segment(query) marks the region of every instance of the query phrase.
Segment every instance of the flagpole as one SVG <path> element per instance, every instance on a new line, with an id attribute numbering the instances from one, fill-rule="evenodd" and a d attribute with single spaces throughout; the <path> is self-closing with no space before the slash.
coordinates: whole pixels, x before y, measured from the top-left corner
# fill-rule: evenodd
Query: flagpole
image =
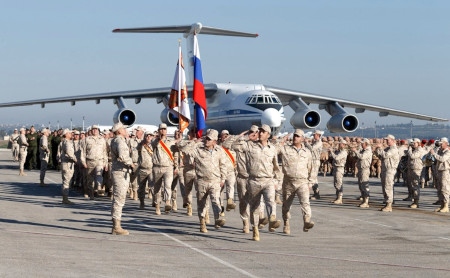
<path id="1" fill-rule="evenodd" d="M 181 120 L 180 116 L 181 102 L 181 91 L 182 87 L 181 80 L 181 39 L 179 39 L 178 42 L 179 42 L 178 51 L 179 52 L 178 59 L 178 91 L 177 95 L 178 101 L 178 121 L 179 119 L 178 128 L 179 132 L 181 129 Z"/>

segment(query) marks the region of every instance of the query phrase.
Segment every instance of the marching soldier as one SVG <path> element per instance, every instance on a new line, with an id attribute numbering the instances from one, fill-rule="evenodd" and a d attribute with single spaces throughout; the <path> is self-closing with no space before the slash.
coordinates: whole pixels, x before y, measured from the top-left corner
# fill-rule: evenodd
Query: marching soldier
<path id="1" fill-rule="evenodd" d="M 140 142 L 143 140 L 144 130 L 141 126 L 139 126 L 134 130 L 135 136 L 131 137 L 128 143 L 130 150 L 130 155 L 132 159 L 134 167 L 133 166 L 133 171 L 130 176 L 130 181 L 131 189 L 130 198 L 134 200 L 138 200 L 138 170 L 137 172 L 139 153 L 137 149 L 137 148 Z"/>
<path id="2" fill-rule="evenodd" d="M 283 232 L 286 234 L 290 234 L 290 226 L 289 222 L 291 205 L 296 195 L 298 196 L 300 202 L 303 219 L 303 231 L 306 232 L 314 226 L 314 222 L 311 221 L 311 211 L 309 197 L 309 187 L 313 185 L 317 180 L 317 176 L 313 178 L 312 173 L 317 174 L 318 165 L 312 165 L 318 162 L 314 160 L 311 150 L 304 145 L 304 132 L 300 129 L 295 129 L 293 136 L 293 140 L 292 144 L 286 144 L 282 143 L 282 146 L 278 146 L 282 161 L 283 179 L 282 189 L 283 195 L 282 215 L 284 222 Z M 317 150 L 317 154 L 321 153 Z M 319 138 L 316 139 L 321 142 Z M 317 168 L 313 170 L 314 166 Z"/>
<path id="3" fill-rule="evenodd" d="M 94 201 L 94 194 L 95 190 L 101 190 L 103 183 L 103 169 L 107 170 L 108 164 L 108 158 L 105 139 L 99 134 L 99 129 L 97 125 L 93 125 L 91 129 L 92 135 L 86 137 L 81 146 L 81 159 L 83 166 L 87 170 L 86 174 L 87 182 L 85 190 L 85 194 L 89 194 L 90 199 Z"/>
<path id="4" fill-rule="evenodd" d="M 366 138 L 361 141 L 361 149 L 357 150 L 356 148 L 352 148 L 353 152 L 357 158 L 356 166 L 358 170 L 357 175 L 359 188 L 361 193 L 362 201 L 359 207 L 364 208 L 369 208 L 369 200 L 370 194 L 369 185 L 370 169 L 372 157 L 373 156 L 372 149 L 370 145 L 370 140 Z"/>
<path id="5" fill-rule="evenodd" d="M 232 150 L 223 146 L 222 144 L 229 136 L 228 130 L 222 130 L 220 138 L 221 145 L 224 150 L 226 158 L 227 158 L 226 162 L 227 168 L 227 174 L 225 182 L 225 186 L 223 187 L 221 191 L 225 190 L 225 194 L 227 201 L 226 207 L 226 211 L 231 211 L 229 210 L 235 209 L 236 205 L 234 202 L 234 193 L 236 181 L 236 153 Z M 222 198 L 221 198 L 222 212 L 224 208 L 222 204 Z"/>
<path id="6" fill-rule="evenodd" d="M 379 143 L 376 148 L 376 152 L 382 161 L 381 176 L 382 189 L 386 204 L 380 211 L 387 212 L 392 212 L 392 205 L 394 198 L 393 194 L 394 184 L 394 179 L 395 175 L 399 162 L 399 154 L 394 135 L 389 134 L 385 138 L 387 141 L 387 147 L 383 149 L 383 145 Z"/>
<path id="7" fill-rule="evenodd" d="M 225 159 L 223 148 L 217 145 L 218 133 L 215 129 L 209 129 L 207 132 L 202 145 L 195 144 L 195 141 L 185 141 L 177 144 L 181 151 L 191 156 L 195 162 L 195 169 L 197 177 L 197 184 L 198 188 L 197 197 L 197 206 L 200 225 L 200 230 L 203 234 L 207 232 L 205 217 L 206 213 L 206 205 L 208 196 L 210 197 L 214 214 L 215 224 L 216 230 L 225 224 L 225 219 L 221 218 L 220 214 L 221 210 L 219 197 L 221 188 L 224 184 L 227 172 Z"/>
<path id="8" fill-rule="evenodd" d="M 253 240 L 260 241 L 259 230 L 259 218 L 260 214 L 259 209 L 261 197 L 263 195 L 269 217 L 269 231 L 272 232 L 280 226 L 280 220 L 276 220 L 275 186 L 281 182 L 281 173 L 278 164 L 277 155 L 278 157 L 277 149 L 269 140 L 271 133 L 270 126 L 263 124 L 259 129 L 259 140 L 255 142 L 250 140 L 246 141 L 237 141 L 233 144 L 233 148 L 240 148 L 240 151 L 244 152 L 246 157 L 246 168 L 249 175 L 247 189 L 249 205 L 250 205 L 250 221 L 253 228 Z"/>
<path id="9" fill-rule="evenodd" d="M 337 150 L 333 151 L 329 148 L 329 154 L 333 161 L 333 170 L 334 182 L 334 186 L 336 190 L 336 199 L 332 202 L 335 204 L 343 204 L 342 196 L 343 198 L 343 182 L 344 170 L 348 154 L 346 149 L 347 145 L 346 141 L 342 139 L 339 141 L 339 145 Z"/>
<path id="10" fill-rule="evenodd" d="M 309 142 L 305 141 L 305 146 L 311 151 L 312 157 L 312 168 L 311 177 L 313 181 L 312 190 L 313 188 L 313 195 L 311 198 L 312 200 L 319 199 L 320 199 L 318 180 L 317 178 L 320 167 L 321 161 L 321 156 L 323 144 L 321 138 L 324 132 L 319 130 L 315 130 L 313 134 L 313 140 L 311 145 Z"/>
<path id="11" fill-rule="evenodd" d="M 137 172 L 139 188 L 138 191 L 138 195 L 140 202 L 139 209 L 145 209 L 145 192 L 148 184 L 149 190 L 149 195 L 151 195 L 153 191 L 153 186 L 152 169 L 153 165 L 152 162 L 153 150 L 151 145 L 154 135 L 152 131 L 146 131 L 144 135 L 144 139 L 140 142 L 137 148 L 139 157 L 138 158 L 138 174 Z M 160 210 L 155 213 L 160 215 Z"/>
<path id="12" fill-rule="evenodd" d="M 179 153 L 176 149 L 174 140 L 169 139 L 167 136 L 167 125 L 163 123 L 159 125 L 158 132 L 159 137 L 152 141 L 153 155 L 152 159 L 153 165 L 153 173 L 154 187 L 156 198 L 156 208 L 159 208 L 161 200 L 161 189 L 164 196 L 165 206 L 165 212 L 168 213 L 172 210 L 171 197 L 171 188 L 174 174 L 178 173 L 178 157 Z"/>

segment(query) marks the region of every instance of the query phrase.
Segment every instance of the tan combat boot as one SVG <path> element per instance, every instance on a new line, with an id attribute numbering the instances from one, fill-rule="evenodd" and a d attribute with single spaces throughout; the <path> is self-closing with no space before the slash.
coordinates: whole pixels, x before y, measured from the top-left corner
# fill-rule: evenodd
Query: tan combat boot
<path id="1" fill-rule="evenodd" d="M 411 208 L 415 209 L 419 207 L 419 200 L 416 198 L 414 198 L 414 202 L 410 205 L 408 206 Z"/>
<path id="2" fill-rule="evenodd" d="M 192 205 L 191 204 L 187 204 L 187 214 L 188 216 L 192 216 Z"/>
<path id="3" fill-rule="evenodd" d="M 165 207 L 165 212 L 166 214 L 170 213 L 171 209 L 172 210 L 171 202 L 170 200 L 166 202 Z"/>
<path id="4" fill-rule="evenodd" d="M 113 221 L 112 235 L 129 235 L 129 232 L 121 227 L 121 220 L 115 219 L 111 220 Z"/>
<path id="5" fill-rule="evenodd" d="M 210 224 L 209 212 L 207 211 L 205 214 L 205 218 L 204 216 L 205 222 L 206 224 Z"/>
<path id="6" fill-rule="evenodd" d="M 26 175 L 23 170 L 20 170 L 20 171 L 19 175 L 22 176 L 26 176 Z"/>
<path id="7" fill-rule="evenodd" d="M 223 219 L 218 219 L 216 220 L 215 221 L 215 228 L 218 229 L 223 226 L 224 226 L 225 222 L 225 220 Z"/>
<path id="8" fill-rule="evenodd" d="M 258 225 L 259 229 L 261 229 L 269 223 L 269 221 L 268 217 L 262 217 L 260 216 Z"/>
<path id="9" fill-rule="evenodd" d="M 227 200 L 226 211 L 229 211 L 233 209 L 234 210 L 236 206 L 236 204 L 234 203 L 232 198 L 228 198 Z"/>
<path id="10" fill-rule="evenodd" d="M 386 212 L 392 212 L 392 203 L 387 202 L 385 207 L 382 208 L 381 211 Z"/>
<path id="11" fill-rule="evenodd" d="M 155 205 L 155 214 L 157 215 L 161 215 L 160 206 L 158 203 L 156 204 Z"/>
<path id="12" fill-rule="evenodd" d="M 342 197 L 342 195 L 340 195 L 336 198 L 336 200 L 332 202 L 335 204 L 343 204 Z"/>
<path id="13" fill-rule="evenodd" d="M 68 197 L 69 196 L 63 196 L 62 204 L 69 205 L 73 205 L 74 203 L 69 200 Z"/>
<path id="14" fill-rule="evenodd" d="M 307 232 L 314 227 L 314 222 L 310 220 L 309 216 L 304 218 L 304 222 L 303 231 L 306 232 Z"/>
<path id="15" fill-rule="evenodd" d="M 202 217 L 200 217 L 200 232 L 205 233 L 207 233 L 206 222 L 204 218 Z"/>
<path id="16" fill-rule="evenodd" d="M 279 195 L 277 193 L 275 196 L 275 203 L 278 204 L 282 204 L 282 201 Z"/>
<path id="17" fill-rule="evenodd" d="M 369 197 L 365 197 L 367 198 L 364 198 L 364 201 L 358 206 L 361 208 L 369 208 Z"/>
<path id="18" fill-rule="evenodd" d="M 289 236 L 290 232 L 290 227 L 289 220 L 284 220 L 284 224 L 283 233 L 288 234 Z"/>
<path id="19" fill-rule="evenodd" d="M 246 219 L 241 220 L 243 221 L 243 233 L 249 233 L 249 221 L 250 220 Z"/>
<path id="20" fill-rule="evenodd" d="M 269 230 L 270 232 L 274 232 L 276 228 L 277 229 L 281 224 L 281 221 L 279 220 L 277 220 L 275 215 L 271 215 L 269 221 Z"/>
<path id="21" fill-rule="evenodd" d="M 256 241 L 260 241 L 259 231 L 257 226 L 254 226 L 253 229 L 253 240 Z"/>
<path id="22" fill-rule="evenodd" d="M 145 203 L 144 198 L 142 198 L 138 199 L 140 200 L 140 204 L 139 209 L 144 210 L 145 208 Z"/>
<path id="23" fill-rule="evenodd" d="M 449 212 L 449 210 L 448 203 L 443 203 L 442 207 L 439 212 L 445 213 L 443 212 Z"/>
<path id="24" fill-rule="evenodd" d="M 176 200 L 172 200 L 171 204 L 172 202 L 172 209 L 175 213 L 177 210 L 177 205 Z"/>
<path id="25" fill-rule="evenodd" d="M 137 190 L 133 190 L 133 198 L 132 199 L 136 201 L 138 200 L 138 195 Z"/>

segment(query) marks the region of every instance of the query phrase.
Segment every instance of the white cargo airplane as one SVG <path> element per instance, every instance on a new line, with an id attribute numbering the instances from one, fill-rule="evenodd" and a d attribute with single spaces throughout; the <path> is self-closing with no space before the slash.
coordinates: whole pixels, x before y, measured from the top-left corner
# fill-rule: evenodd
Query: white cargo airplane
<path id="1" fill-rule="evenodd" d="M 347 100 L 259 84 L 245 84 L 211 83 L 204 85 L 207 101 L 208 116 L 206 122 L 207 127 L 219 130 L 227 129 L 232 133 L 236 134 L 248 129 L 252 125 L 268 124 L 272 129 L 272 134 L 278 134 L 285 120 L 283 107 L 289 105 L 295 112 L 289 121 L 294 128 L 315 128 L 320 124 L 321 118 L 318 112 L 310 109 L 309 104 L 318 104 L 319 110 L 325 110 L 331 117 L 327 124 L 328 132 L 354 132 L 358 126 L 358 120 L 356 116 L 346 112 L 345 108 L 354 108 L 356 113 L 361 113 L 367 110 L 378 112 L 381 117 L 391 115 L 437 122 L 448 121 L 447 119 Z M 161 121 L 169 125 L 177 125 L 178 121 L 177 117 L 168 111 L 168 101 L 171 87 L 90 94 L 64 97 L 42 99 L 4 103 L 0 103 L 0 107 L 21 106 L 39 104 L 43 107 L 48 103 L 70 102 L 73 106 L 79 101 L 93 100 L 98 104 L 103 99 L 113 99 L 119 110 L 113 115 L 113 121 L 131 125 L 135 122 L 136 116 L 134 112 L 126 107 L 124 99 L 133 99 L 137 105 L 144 98 L 155 98 L 158 103 L 163 103 L 165 107 L 161 114 Z M 116 29 L 112 32 L 135 33 L 182 33 L 187 40 L 189 62 L 193 57 L 193 43 L 195 34 L 203 34 L 225 36 L 257 37 L 258 34 L 247 33 L 215 28 L 204 26 L 200 23 L 195 23 L 191 25 L 138 28 Z M 192 81 L 193 77 L 192 63 L 188 63 L 190 68 L 189 72 Z M 188 87 L 189 95 L 192 96 L 192 86 Z"/>

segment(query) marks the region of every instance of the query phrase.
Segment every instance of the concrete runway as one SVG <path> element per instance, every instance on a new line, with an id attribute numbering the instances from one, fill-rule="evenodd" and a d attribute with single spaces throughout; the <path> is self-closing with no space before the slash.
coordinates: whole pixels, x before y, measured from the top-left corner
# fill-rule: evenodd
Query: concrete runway
<path id="1" fill-rule="evenodd" d="M 61 172 L 48 171 L 46 178 L 47 188 L 39 187 L 39 171 L 26 171 L 27 177 L 19 176 L 18 164 L 11 161 L 10 150 L 0 150 L 0 277 L 144 277 L 243 277 L 450 277 L 450 214 L 432 212 L 437 206 L 431 205 L 436 199 L 436 190 L 432 188 L 423 188 L 420 209 L 410 209 L 406 206 L 410 203 L 401 200 L 406 197 L 406 187 L 395 186 L 395 204 L 393 213 L 380 213 L 382 197 L 379 179 L 372 179 L 370 209 L 357 208 L 359 193 L 355 177 L 344 177 L 344 205 L 335 205 L 330 203 L 334 198 L 334 190 L 331 177 L 319 177 L 322 199 L 312 202 L 312 211 L 315 227 L 307 233 L 302 231 L 301 211 L 297 199 L 291 210 L 291 235 L 283 235 L 281 226 L 275 233 L 269 233 L 266 228 L 260 232 L 261 242 L 252 242 L 252 234 L 241 233 L 242 223 L 237 211 L 226 212 L 226 225 L 217 231 L 209 224 L 207 234 L 200 233 L 198 218 L 186 216 L 179 196 L 178 201 L 179 212 L 156 216 L 150 202 L 144 211 L 138 209 L 139 202 L 127 199 L 123 213 L 122 226 L 130 231 L 130 236 L 111 236 L 110 200 L 106 196 L 93 201 L 87 200 L 75 192 L 70 192 L 70 199 L 77 204 L 70 206 L 61 205 Z M 281 220 L 281 206 L 277 205 L 277 216 Z"/>

